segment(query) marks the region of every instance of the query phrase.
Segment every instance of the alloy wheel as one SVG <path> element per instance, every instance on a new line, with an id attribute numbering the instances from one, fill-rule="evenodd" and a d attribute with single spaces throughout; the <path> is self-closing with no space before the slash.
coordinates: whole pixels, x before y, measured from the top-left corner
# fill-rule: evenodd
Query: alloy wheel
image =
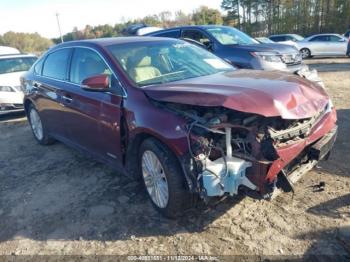
<path id="1" fill-rule="evenodd" d="M 164 208 L 167 206 L 169 198 L 169 193 L 168 182 L 162 165 L 156 154 L 149 150 L 148 150 L 143 153 L 142 158 L 142 173 L 145 185 L 148 192 L 154 204 L 160 208 Z"/>
<path id="2" fill-rule="evenodd" d="M 302 58 L 308 58 L 310 55 L 310 51 L 307 49 L 302 49 L 301 52 Z"/>
<path id="3" fill-rule="evenodd" d="M 33 132 L 35 136 L 39 141 L 43 139 L 43 130 L 42 123 L 40 117 L 38 113 L 35 109 L 31 109 L 30 114 L 30 122 Z"/>

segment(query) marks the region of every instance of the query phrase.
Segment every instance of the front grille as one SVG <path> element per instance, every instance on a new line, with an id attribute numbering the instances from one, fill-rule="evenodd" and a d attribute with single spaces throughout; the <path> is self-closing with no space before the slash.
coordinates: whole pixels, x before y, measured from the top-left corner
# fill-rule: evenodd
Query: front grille
<path id="1" fill-rule="evenodd" d="M 4 111 L 19 110 L 24 108 L 23 104 L 0 104 L 0 111 Z"/>
<path id="2" fill-rule="evenodd" d="M 282 61 L 286 64 L 289 65 L 293 65 L 300 64 L 302 62 L 302 58 L 300 53 L 295 53 L 293 54 L 285 54 L 281 56 Z"/>
<path id="3" fill-rule="evenodd" d="M 315 124 L 319 122 L 326 112 L 328 108 L 328 103 L 327 105 L 324 109 L 314 116 L 310 118 L 301 120 L 293 121 L 289 127 L 285 129 L 276 129 L 273 127 L 269 127 L 268 130 L 270 136 L 274 141 L 278 141 L 283 142 L 294 139 L 298 137 L 303 138 L 309 135 L 309 133 L 312 128 Z"/>
<path id="4" fill-rule="evenodd" d="M 23 104 L 13 104 L 13 107 L 17 109 L 23 109 L 24 108 Z"/>
<path id="5" fill-rule="evenodd" d="M 25 91 L 24 87 L 20 86 L 14 86 L 14 88 L 18 91 L 24 92 Z"/>

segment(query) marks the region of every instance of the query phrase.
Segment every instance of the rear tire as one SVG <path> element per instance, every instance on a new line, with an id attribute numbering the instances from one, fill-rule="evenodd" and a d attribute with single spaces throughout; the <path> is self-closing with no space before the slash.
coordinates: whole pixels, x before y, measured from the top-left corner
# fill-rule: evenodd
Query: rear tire
<path id="1" fill-rule="evenodd" d="M 311 58 L 312 56 L 311 57 L 311 52 L 308 48 L 304 48 L 300 50 L 300 52 L 302 56 L 303 59 L 307 58 Z"/>
<path id="2" fill-rule="evenodd" d="M 142 142 L 139 152 L 139 162 L 143 183 L 154 207 L 163 215 L 169 218 L 174 218 L 182 215 L 186 209 L 192 207 L 192 194 L 188 191 L 184 175 L 176 157 L 169 149 L 156 139 L 150 138 Z M 160 201 L 157 200 L 157 195 L 165 197 Z M 158 185 L 160 189 L 155 189 Z"/>
<path id="3" fill-rule="evenodd" d="M 56 141 L 50 137 L 47 133 L 46 128 L 45 130 L 45 125 L 42 121 L 39 113 L 32 103 L 30 104 L 28 108 L 27 117 L 33 133 L 34 137 L 37 141 L 39 143 L 42 145 L 48 145 L 52 144 Z"/>

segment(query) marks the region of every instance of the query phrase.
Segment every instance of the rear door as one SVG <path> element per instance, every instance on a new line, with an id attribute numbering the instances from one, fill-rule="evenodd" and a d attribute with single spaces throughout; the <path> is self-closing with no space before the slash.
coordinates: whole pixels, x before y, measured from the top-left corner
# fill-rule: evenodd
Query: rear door
<path id="1" fill-rule="evenodd" d="M 329 38 L 331 50 L 332 54 L 337 55 L 344 55 L 346 54 L 347 46 L 347 42 L 345 38 L 334 35 L 330 35 Z"/>
<path id="2" fill-rule="evenodd" d="M 66 110 L 65 117 L 65 124 L 69 131 L 69 140 L 81 148 L 88 151 L 93 154 L 112 160 L 121 159 L 120 138 L 120 124 L 122 97 L 117 92 L 117 82 L 114 75 L 102 56 L 96 51 L 90 48 L 78 47 L 74 49 L 70 69 L 69 86 L 62 91 L 62 99 Z M 84 90 L 81 83 L 85 78 L 101 74 L 106 74 L 110 75 L 110 91 L 106 92 L 97 92 Z"/>
<path id="3" fill-rule="evenodd" d="M 31 86 L 36 94 L 36 106 L 39 111 L 46 129 L 51 133 L 60 137 L 66 135 L 66 130 L 63 121 L 63 117 L 64 113 L 61 101 L 60 93 L 66 82 L 68 75 L 68 66 L 72 49 L 70 48 L 63 48 L 65 49 L 60 49 L 49 54 L 35 65 L 34 72 L 35 77 L 31 84 Z"/>

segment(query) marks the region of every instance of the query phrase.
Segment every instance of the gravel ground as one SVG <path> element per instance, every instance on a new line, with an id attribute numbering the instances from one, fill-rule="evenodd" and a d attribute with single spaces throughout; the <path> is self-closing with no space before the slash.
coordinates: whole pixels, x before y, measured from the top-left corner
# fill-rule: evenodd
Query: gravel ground
<path id="1" fill-rule="evenodd" d="M 185 254 L 190 255 L 248 255 L 347 255 L 350 260 L 348 231 L 350 227 L 350 153 L 349 131 L 350 127 L 350 59 L 313 59 L 306 62 L 319 71 L 338 109 L 339 123 L 339 135 L 332 157 L 304 176 L 296 185 L 296 194 L 282 194 L 272 201 L 260 201 L 245 197 L 231 198 L 209 207 L 191 211 L 180 220 L 169 220 L 162 217 L 154 210 L 140 184 L 118 175 L 115 171 L 82 155 L 60 143 L 47 147 L 40 146 L 34 140 L 27 122 L 20 116 L 1 118 L 0 124 L 0 254 L 15 254 L 88 255 L 92 254 L 145 255 L 149 254 L 154 255 Z M 326 182 L 325 191 L 315 192 L 312 187 L 321 181 Z"/>

